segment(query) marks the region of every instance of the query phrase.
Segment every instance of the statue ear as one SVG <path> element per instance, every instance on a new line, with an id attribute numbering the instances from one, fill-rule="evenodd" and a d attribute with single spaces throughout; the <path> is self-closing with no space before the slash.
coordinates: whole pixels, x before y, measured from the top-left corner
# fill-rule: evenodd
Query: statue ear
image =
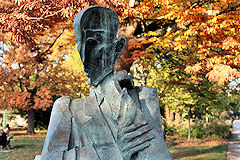
<path id="1" fill-rule="evenodd" d="M 125 46 L 126 42 L 126 40 L 124 36 L 120 36 L 116 41 L 116 45 L 115 50 L 116 58 L 120 58 L 120 56 Z"/>

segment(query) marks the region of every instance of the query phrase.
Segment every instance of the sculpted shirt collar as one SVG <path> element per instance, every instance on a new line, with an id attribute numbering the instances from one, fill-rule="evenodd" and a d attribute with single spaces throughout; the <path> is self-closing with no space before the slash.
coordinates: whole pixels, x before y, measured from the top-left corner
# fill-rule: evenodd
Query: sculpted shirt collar
<path id="1" fill-rule="evenodd" d="M 119 71 L 119 72 L 107 76 L 99 85 L 95 87 L 91 87 L 90 92 L 90 96 L 94 96 L 96 99 L 96 101 L 100 108 L 102 105 L 104 101 L 104 103 L 106 102 L 110 108 L 113 119 L 117 119 L 115 118 L 118 117 L 120 110 L 120 104 L 123 92 L 123 87 L 125 87 L 121 85 L 121 81 L 124 82 L 128 81 L 130 85 L 132 85 L 133 88 L 133 84 L 131 76 L 130 77 L 126 71 Z"/>
<path id="2" fill-rule="evenodd" d="M 100 104 L 103 98 L 115 95 L 120 95 L 122 91 L 122 89 L 119 82 L 120 81 L 124 79 L 126 80 L 127 79 L 130 81 L 132 81 L 131 77 L 127 74 L 127 71 L 120 71 L 116 73 L 108 75 L 98 86 L 94 87 L 93 85 L 90 90 L 90 95 L 95 95 L 97 100 L 98 104 Z"/>
<path id="3" fill-rule="evenodd" d="M 95 86 L 97 87 L 92 86 L 90 89 L 90 95 L 95 95 L 97 103 L 98 103 L 99 106 L 103 100 L 103 99 L 105 96 L 105 88 L 106 86 L 107 88 L 106 83 L 110 83 L 112 75 L 107 76 L 99 85 Z"/>
<path id="4" fill-rule="evenodd" d="M 97 103 L 99 104 L 97 105 L 101 105 L 101 103 L 103 100 L 105 96 L 105 95 L 100 92 L 95 88 L 97 87 L 91 87 L 90 91 L 90 95 L 95 95 Z"/>

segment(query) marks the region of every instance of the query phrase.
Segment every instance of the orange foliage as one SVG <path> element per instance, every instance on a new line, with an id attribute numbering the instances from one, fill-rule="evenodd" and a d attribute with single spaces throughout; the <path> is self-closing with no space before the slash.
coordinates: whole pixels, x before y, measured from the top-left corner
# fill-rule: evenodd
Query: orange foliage
<path id="1" fill-rule="evenodd" d="M 239 34 L 240 16 L 240 2 L 237 0 L 222 0 L 216 1 L 198 0 L 194 1 L 190 0 L 149 0 L 135 1 L 134 5 L 129 5 L 129 1 L 121 0 L 94 1 L 88 0 L 84 1 L 66 0 L 46 0 L 42 1 L 36 0 L 17 0 L 13 1 L 9 0 L 4 0 L 0 5 L 0 34 L 1 48 L 6 48 L 0 54 L 0 95 L 1 93 L 0 101 L 5 105 L 27 109 L 32 108 L 36 109 L 49 107 L 52 103 L 52 96 L 66 95 L 76 94 L 77 91 L 72 89 L 69 85 L 69 81 L 76 88 L 77 84 L 84 84 L 80 89 L 87 88 L 83 80 L 83 73 L 80 74 L 73 65 L 70 70 L 66 65 L 66 55 L 71 55 L 72 49 L 67 47 L 75 47 L 74 37 L 73 32 L 72 21 L 80 10 L 91 5 L 98 4 L 112 8 L 117 12 L 122 23 L 138 20 L 142 24 L 144 33 L 138 36 L 143 37 L 140 43 L 133 40 L 128 44 L 128 51 L 131 52 L 131 57 L 124 61 L 132 61 L 137 59 L 146 60 L 156 60 L 156 57 L 164 56 L 182 60 L 182 63 L 173 66 L 173 72 L 184 68 L 187 73 L 204 75 L 212 82 L 216 82 L 223 83 L 228 81 L 230 76 L 238 77 L 240 64 L 240 38 Z M 171 22 L 166 31 L 162 32 L 160 27 L 152 30 L 148 30 L 146 25 L 151 22 L 160 22 L 163 28 L 166 23 Z M 67 31 L 70 34 L 64 35 Z"/>
<path id="2" fill-rule="evenodd" d="M 37 0 L 17 0 L 13 1 L 9 0 L 4 0 L 0 5 L 0 11 L 1 9 L 0 15 L 1 19 L 0 20 L 0 31 L 4 33 L 8 33 L 11 40 L 22 42 L 33 41 L 33 37 L 61 23 L 74 19 L 77 13 L 81 11 L 82 9 L 87 7 L 91 5 L 100 5 L 109 7 L 114 8 L 117 6 L 122 6 L 124 1 L 125 0 L 109 0 L 105 1 L 99 0 L 94 1 L 88 0 L 84 1 L 82 0 L 78 1 L 66 0 L 43 0 L 45 1 Z"/>
<path id="3" fill-rule="evenodd" d="M 185 70 L 187 74 L 200 72 L 200 71 L 202 68 L 200 64 L 196 64 L 193 66 L 187 66 L 185 69 Z"/>
<path id="4" fill-rule="evenodd" d="M 238 78 L 240 73 L 240 72 L 236 70 L 238 69 L 233 69 L 229 66 L 220 64 L 219 65 L 215 65 L 213 66 L 213 70 L 212 70 L 206 74 L 206 77 L 210 80 L 208 81 L 214 82 L 216 81 L 222 84 L 229 81 L 230 76 L 233 76 L 233 78 Z"/>
<path id="5" fill-rule="evenodd" d="M 224 83 L 229 81 L 229 77 L 232 76 L 236 78 L 239 77 L 240 61 L 240 17 L 240 2 L 237 0 L 224 1 L 226 0 L 215 1 L 197 0 L 198 1 L 182 0 L 169 0 L 167 4 L 165 1 L 159 3 L 161 7 L 157 8 L 153 5 L 152 6 L 155 10 L 153 14 L 145 17 L 153 20 L 162 19 L 172 21 L 174 21 L 177 27 L 169 26 L 170 30 L 160 35 L 158 30 L 149 32 L 145 35 L 147 39 L 152 45 L 147 48 L 146 52 L 154 54 L 158 56 L 165 55 L 171 55 L 182 60 L 184 58 L 184 62 L 173 68 L 184 68 L 187 74 L 204 75 L 212 82 Z M 142 54 L 140 58 L 146 59 L 150 57 L 143 57 L 148 54 Z"/>
<path id="6" fill-rule="evenodd" d="M 76 48 L 75 43 L 75 39 L 73 32 L 72 21 L 80 10 L 89 6 L 97 4 L 114 8 L 124 5 L 124 0 L 94 1 L 89 0 L 83 1 L 55 0 L 57 1 L 47 0 L 42 1 L 36 0 L 31 1 L 27 0 L 3 0 L 0 5 L 0 43 L 0 94 L 1 92 L 0 100 L 2 108 L 20 108 L 26 110 L 31 108 L 44 110 L 52 105 L 54 98 L 64 95 L 70 95 L 80 97 L 87 91 L 88 87 L 86 83 L 86 78 L 79 68 L 79 64 L 65 65 L 72 54 L 77 52 L 72 49 Z"/>

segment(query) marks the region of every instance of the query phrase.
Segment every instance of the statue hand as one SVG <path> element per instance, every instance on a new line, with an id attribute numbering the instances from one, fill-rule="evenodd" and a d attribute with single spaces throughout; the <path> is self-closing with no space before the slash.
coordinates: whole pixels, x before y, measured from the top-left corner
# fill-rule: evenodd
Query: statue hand
<path id="1" fill-rule="evenodd" d="M 123 160 L 130 160 L 133 154 L 137 153 L 137 152 L 146 148 L 150 145 L 150 139 L 151 141 L 154 137 L 153 135 L 149 134 L 149 132 L 152 128 L 144 121 L 133 124 L 128 124 L 132 122 L 131 121 L 129 118 L 127 121 L 119 125 L 119 129 L 117 141 L 118 146 L 123 158 Z"/>

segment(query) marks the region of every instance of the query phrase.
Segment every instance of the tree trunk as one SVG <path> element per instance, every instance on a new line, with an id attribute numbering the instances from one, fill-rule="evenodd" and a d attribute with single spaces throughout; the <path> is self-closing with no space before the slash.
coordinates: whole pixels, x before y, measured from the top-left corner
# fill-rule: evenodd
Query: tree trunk
<path id="1" fill-rule="evenodd" d="M 188 126 L 188 141 L 190 141 L 191 137 L 191 107 L 189 107 L 188 118 L 188 123 L 189 121 Z"/>
<path id="2" fill-rule="evenodd" d="M 206 126 L 208 126 L 209 122 L 208 112 L 207 114 L 206 112 Z"/>
<path id="3" fill-rule="evenodd" d="M 33 110 L 32 108 L 28 110 L 28 124 L 27 133 L 31 134 L 35 133 L 34 130 L 34 108 Z"/>

